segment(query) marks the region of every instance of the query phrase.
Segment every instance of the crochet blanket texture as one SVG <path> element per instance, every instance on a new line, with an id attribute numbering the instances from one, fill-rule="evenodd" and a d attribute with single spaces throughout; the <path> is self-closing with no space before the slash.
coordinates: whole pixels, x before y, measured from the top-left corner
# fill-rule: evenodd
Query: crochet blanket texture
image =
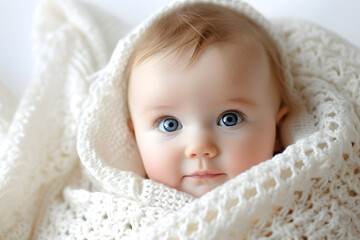
<path id="1" fill-rule="evenodd" d="M 130 33 L 123 22 L 94 7 L 75 0 L 48 0 L 41 3 L 36 12 L 35 39 L 36 59 L 35 80 L 16 106 L 16 100 L 0 84 L 0 239 L 235 239 L 360 239 L 360 50 L 333 33 L 311 23 L 286 19 L 269 22 L 247 4 L 236 0 L 209 0 L 175 1 L 152 16 Z M 135 42 L 156 19 L 178 7 L 195 2 L 209 2 L 229 7 L 245 14 L 269 31 L 279 44 L 285 63 L 286 75 L 296 107 L 286 119 L 282 133 L 283 140 L 288 147 L 283 152 L 243 173 L 198 199 L 143 177 L 145 173 L 134 140 L 127 127 L 126 84 L 123 72 Z"/>

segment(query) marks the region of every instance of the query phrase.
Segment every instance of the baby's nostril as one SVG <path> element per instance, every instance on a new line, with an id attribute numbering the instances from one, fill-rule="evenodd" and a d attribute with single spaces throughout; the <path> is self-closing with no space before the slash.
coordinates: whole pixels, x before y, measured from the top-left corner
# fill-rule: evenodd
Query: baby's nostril
<path id="1" fill-rule="evenodd" d="M 191 154 L 190 157 L 195 157 L 197 155 L 195 154 Z"/>

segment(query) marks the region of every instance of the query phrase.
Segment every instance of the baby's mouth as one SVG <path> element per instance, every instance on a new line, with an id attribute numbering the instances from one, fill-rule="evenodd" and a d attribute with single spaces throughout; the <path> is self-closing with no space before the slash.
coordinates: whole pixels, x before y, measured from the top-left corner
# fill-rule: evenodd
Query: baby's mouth
<path id="1" fill-rule="evenodd" d="M 200 179 L 215 178 L 226 174 L 224 173 L 220 173 L 209 171 L 197 171 L 189 175 L 185 175 L 184 177 L 194 178 L 196 179 Z"/>

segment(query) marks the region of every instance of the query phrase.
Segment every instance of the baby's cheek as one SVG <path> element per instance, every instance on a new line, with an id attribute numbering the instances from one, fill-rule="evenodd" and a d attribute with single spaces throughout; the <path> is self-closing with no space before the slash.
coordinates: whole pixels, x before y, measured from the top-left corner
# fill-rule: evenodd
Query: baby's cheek
<path id="1" fill-rule="evenodd" d="M 260 161 L 259 160 L 257 156 L 256 148 L 253 146 L 249 145 L 249 147 L 245 146 L 248 144 L 244 144 L 243 146 L 237 148 L 236 151 L 232 152 L 231 156 L 228 157 L 232 160 L 231 161 L 230 163 L 227 167 L 231 173 L 231 177 L 234 177 L 250 168 L 252 166 L 256 164 Z"/>
<path id="2" fill-rule="evenodd" d="M 178 169 L 174 160 L 174 156 L 172 156 L 171 152 L 163 149 L 165 148 L 158 148 L 154 146 L 143 150 L 143 152 L 141 153 L 146 172 L 149 178 L 153 180 L 164 184 L 171 187 L 176 187 L 175 176 L 176 178 L 176 169 Z"/>
<path id="3" fill-rule="evenodd" d="M 229 155 L 224 158 L 229 159 L 229 164 L 227 164 L 227 168 L 232 177 L 234 177 L 241 173 L 258 164 L 272 157 L 273 149 L 272 145 L 274 141 L 271 140 L 271 138 L 265 138 L 252 135 L 254 137 L 248 137 L 248 138 L 237 141 L 237 145 L 232 147 L 233 150 L 228 152 Z"/>
<path id="4" fill-rule="evenodd" d="M 157 176 L 161 176 L 161 174 L 163 171 L 163 166 L 161 158 L 161 154 L 158 153 L 155 148 L 149 148 L 147 149 L 142 149 L 141 154 L 142 159 L 148 176 L 152 179 Z"/>

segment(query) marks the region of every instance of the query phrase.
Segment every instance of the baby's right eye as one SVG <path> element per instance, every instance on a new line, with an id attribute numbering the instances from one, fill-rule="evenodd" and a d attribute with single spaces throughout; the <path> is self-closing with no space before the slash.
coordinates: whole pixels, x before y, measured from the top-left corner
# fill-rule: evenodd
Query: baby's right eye
<path id="1" fill-rule="evenodd" d="M 182 128 L 182 126 L 176 119 L 172 118 L 165 118 L 160 121 L 158 125 L 159 130 L 163 132 L 173 132 Z"/>

